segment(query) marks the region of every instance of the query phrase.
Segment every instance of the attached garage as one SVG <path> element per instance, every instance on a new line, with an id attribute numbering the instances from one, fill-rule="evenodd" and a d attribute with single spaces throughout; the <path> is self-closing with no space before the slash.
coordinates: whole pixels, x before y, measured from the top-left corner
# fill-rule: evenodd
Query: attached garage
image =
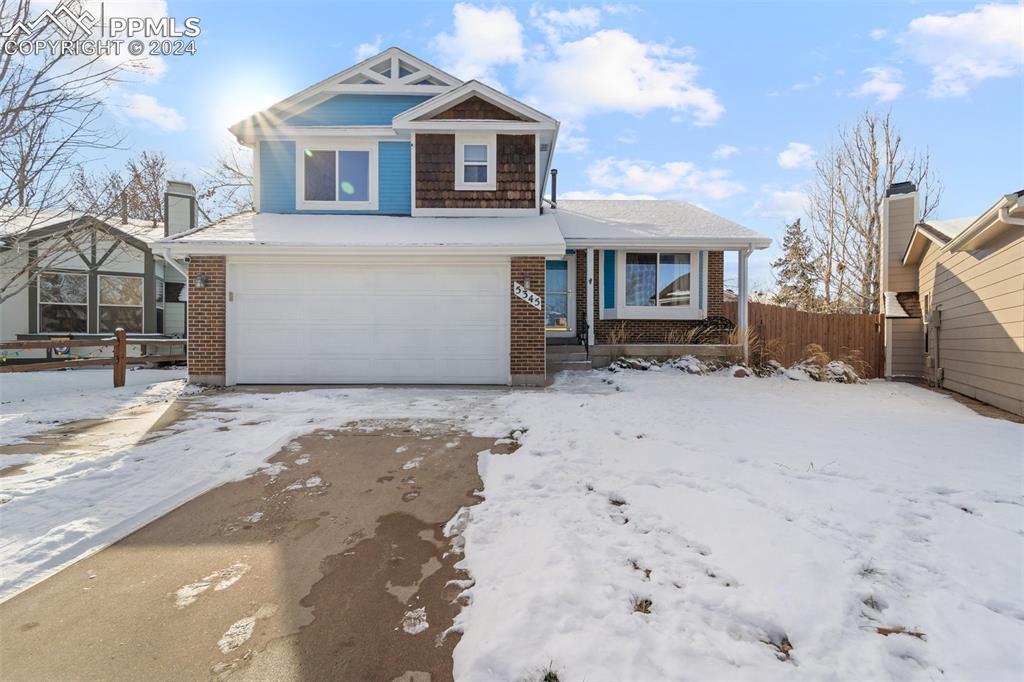
<path id="1" fill-rule="evenodd" d="M 414 259 L 377 262 L 286 260 L 280 258 L 264 262 L 229 260 L 227 268 L 226 344 L 227 383 L 252 384 L 404 384 L 505 384 L 509 382 L 510 307 L 509 298 L 510 265 L 508 259 L 425 262 Z"/>

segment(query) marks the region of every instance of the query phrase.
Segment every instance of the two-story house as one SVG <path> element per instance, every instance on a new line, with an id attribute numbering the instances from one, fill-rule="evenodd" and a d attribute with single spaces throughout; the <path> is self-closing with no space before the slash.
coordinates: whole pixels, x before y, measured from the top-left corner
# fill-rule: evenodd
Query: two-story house
<path id="1" fill-rule="evenodd" d="M 723 251 L 740 253 L 741 298 L 746 296 L 746 255 L 771 241 L 734 223 L 682 202 L 554 202 L 543 199 L 560 125 L 553 118 L 478 81 L 464 82 L 397 48 L 391 48 L 230 127 L 232 133 L 254 153 L 256 209 L 162 241 L 167 258 L 189 259 L 189 372 L 193 381 L 212 383 L 465 383 L 539 385 L 545 382 L 547 341 L 582 334 L 593 346 L 627 335 L 632 342 L 659 343 L 722 313 Z"/>

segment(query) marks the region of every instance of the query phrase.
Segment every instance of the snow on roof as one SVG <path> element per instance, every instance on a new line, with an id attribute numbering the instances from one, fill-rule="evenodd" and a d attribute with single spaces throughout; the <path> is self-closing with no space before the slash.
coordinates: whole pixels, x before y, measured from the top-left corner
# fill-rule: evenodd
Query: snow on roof
<path id="1" fill-rule="evenodd" d="M 148 243 L 152 243 L 164 237 L 163 223 L 129 218 L 127 224 L 123 224 L 120 217 L 104 219 L 90 214 L 72 211 L 38 211 L 6 208 L 0 210 L 0 237 L 17 239 L 29 232 L 78 220 L 93 218 L 106 225 Z"/>
<path id="2" fill-rule="evenodd" d="M 884 292 L 885 314 L 885 318 L 906 318 L 910 317 L 906 310 L 902 306 L 898 299 L 898 292 L 890 291 Z"/>
<path id="3" fill-rule="evenodd" d="M 671 200 L 562 200 L 555 211 L 562 233 L 566 240 L 613 245 L 617 243 L 671 242 L 701 244 L 719 244 L 752 245 L 756 248 L 767 248 L 771 242 L 770 238 L 692 204 Z"/>
<path id="4" fill-rule="evenodd" d="M 967 228 L 972 223 L 976 220 L 978 216 L 969 216 L 957 218 L 941 220 L 926 220 L 922 222 L 940 233 L 949 239 L 955 238 Z"/>
<path id="5" fill-rule="evenodd" d="M 402 248 L 436 250 L 448 248 L 463 251 L 479 247 L 481 251 L 499 253 L 503 247 L 522 255 L 561 255 L 566 246 L 553 215 L 547 214 L 533 216 L 489 218 L 381 216 L 377 215 L 307 215 L 246 212 L 163 240 L 159 244 L 180 253 L 198 253 L 202 248 L 237 247 L 298 247 L 333 248 L 363 252 L 377 248 L 390 249 Z"/>

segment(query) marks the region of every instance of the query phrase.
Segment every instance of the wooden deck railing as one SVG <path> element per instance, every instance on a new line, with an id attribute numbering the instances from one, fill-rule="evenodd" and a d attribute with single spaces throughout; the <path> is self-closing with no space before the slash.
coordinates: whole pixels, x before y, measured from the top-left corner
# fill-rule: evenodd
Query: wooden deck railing
<path id="1" fill-rule="evenodd" d="M 188 360 L 185 350 L 188 339 L 129 338 L 124 330 L 119 328 L 112 337 L 89 339 L 58 339 L 0 342 L 0 351 L 11 350 L 25 351 L 38 350 L 50 350 L 60 348 L 103 347 L 112 347 L 113 351 L 111 357 L 70 358 L 66 360 L 51 360 L 43 362 L 13 363 L 9 364 L 5 361 L 0 367 L 0 373 L 43 371 L 112 365 L 113 369 L 113 386 L 122 387 L 125 383 L 127 365 L 160 362 L 180 362 Z M 182 352 L 177 354 L 147 354 L 149 347 L 172 347 L 182 345 Z M 129 356 L 126 348 L 135 345 L 140 346 L 141 355 Z"/>

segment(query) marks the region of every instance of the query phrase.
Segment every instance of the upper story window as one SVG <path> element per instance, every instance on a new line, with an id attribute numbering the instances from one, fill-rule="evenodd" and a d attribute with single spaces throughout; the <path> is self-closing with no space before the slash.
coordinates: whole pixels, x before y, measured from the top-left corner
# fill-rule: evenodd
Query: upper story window
<path id="1" fill-rule="evenodd" d="M 455 157 L 456 161 L 455 178 L 455 190 L 496 190 L 496 184 L 496 134 L 455 134 Z"/>
<path id="2" fill-rule="evenodd" d="M 297 208 L 335 210 L 341 209 L 360 210 L 375 210 L 377 206 L 377 142 L 365 143 L 360 142 L 327 144 L 320 142 L 304 144 L 300 142 L 297 146 Z"/>

